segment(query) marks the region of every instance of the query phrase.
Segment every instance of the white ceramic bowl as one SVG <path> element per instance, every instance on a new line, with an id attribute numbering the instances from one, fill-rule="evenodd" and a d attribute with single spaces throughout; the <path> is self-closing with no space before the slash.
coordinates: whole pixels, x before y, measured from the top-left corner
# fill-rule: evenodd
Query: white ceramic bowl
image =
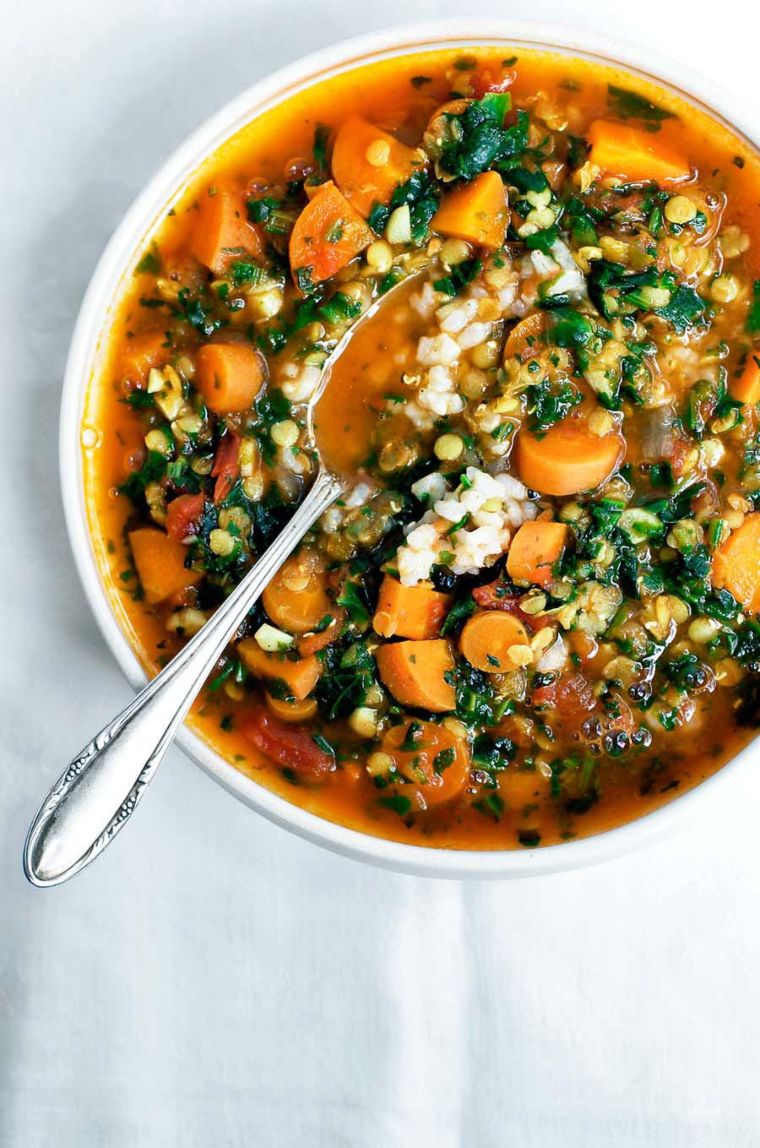
<path id="1" fill-rule="evenodd" d="M 515 48 L 543 48 L 621 65 L 669 88 L 721 118 L 755 144 L 759 134 L 756 117 L 731 104 L 730 96 L 685 68 L 646 51 L 623 47 L 603 37 L 548 24 L 462 19 L 403 26 L 353 39 L 310 55 L 249 88 L 203 124 L 167 161 L 132 205 L 105 249 L 85 295 L 73 336 L 64 380 L 60 433 L 61 475 L 66 521 L 80 577 L 101 631 L 131 684 L 136 688 L 145 684 L 145 674 L 116 619 L 95 558 L 87 524 L 80 436 L 86 384 L 96 374 L 115 300 L 147 237 L 203 160 L 255 116 L 300 89 L 329 76 L 377 59 L 416 50 L 500 42 Z M 633 822 L 586 839 L 538 849 L 518 851 L 459 851 L 413 846 L 373 837 L 327 821 L 291 804 L 235 769 L 185 726 L 176 738 L 186 753 L 224 787 L 264 816 L 301 836 L 340 853 L 378 865 L 420 875 L 455 877 L 514 877 L 555 872 L 593 864 L 671 834 L 689 818 L 697 804 L 710 801 L 717 787 L 725 786 L 750 759 L 759 757 L 760 748 L 755 742 L 710 779 L 665 806 Z"/>

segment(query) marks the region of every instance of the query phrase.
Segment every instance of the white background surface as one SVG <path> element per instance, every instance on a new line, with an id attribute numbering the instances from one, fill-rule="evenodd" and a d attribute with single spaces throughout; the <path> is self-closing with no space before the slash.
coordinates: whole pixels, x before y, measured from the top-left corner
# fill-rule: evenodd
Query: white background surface
<path id="1" fill-rule="evenodd" d="M 455 2 L 252 0 L 39 0 L 1 5 L 0 200 L 0 493 L 2 608 L 0 679 L 0 1144 L 5 1148 L 260 1146 L 264 1148 L 601 1148 L 640 1145 L 734 1148 L 760 1144 L 758 1069 L 760 955 L 758 819 L 760 780 L 749 770 L 678 839 L 599 869 L 520 883 L 467 885 L 394 876 L 333 857 L 260 820 L 173 752 L 133 824 L 99 863 L 59 891 L 26 888 L 18 864 L 24 828 L 53 777 L 91 732 L 125 702 L 129 692 L 91 620 L 68 552 L 58 493 L 56 442 L 59 389 L 68 339 L 83 290 L 106 239 L 136 192 L 171 149 L 213 109 L 270 69 L 338 38 L 404 19 L 463 14 Z M 758 19 L 741 0 L 681 3 L 535 2 L 529 8 L 468 0 L 469 14 L 562 19 L 666 49 L 756 103 Z"/>

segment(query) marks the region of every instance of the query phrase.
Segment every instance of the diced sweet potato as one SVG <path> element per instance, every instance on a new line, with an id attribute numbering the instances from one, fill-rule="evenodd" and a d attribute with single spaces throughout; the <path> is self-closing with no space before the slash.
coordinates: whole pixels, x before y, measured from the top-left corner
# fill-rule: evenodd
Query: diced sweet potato
<path id="1" fill-rule="evenodd" d="M 397 187 L 406 182 L 414 172 L 424 166 L 424 153 L 401 143 L 394 136 L 357 116 L 352 116 L 342 124 L 336 136 L 332 158 L 332 170 L 335 182 L 348 201 L 366 218 L 375 203 L 386 204 Z"/>
<path id="2" fill-rule="evenodd" d="M 321 673 L 322 664 L 315 655 L 295 660 L 290 658 L 287 653 L 270 653 L 262 649 L 254 638 L 246 638 L 238 643 L 237 650 L 247 668 L 258 677 L 273 681 L 282 681 L 294 698 L 301 701 L 309 695 L 316 685 Z"/>
<path id="3" fill-rule="evenodd" d="M 480 174 L 470 183 L 465 184 L 445 194 L 441 204 L 432 221 L 433 230 L 444 236 L 459 238 L 493 250 L 501 248 L 504 243 L 508 218 L 506 190 L 499 173 L 492 171 Z"/>
<path id="4" fill-rule="evenodd" d="M 204 576 L 202 572 L 193 571 L 185 566 L 187 548 L 160 530 L 147 527 L 131 531 L 128 537 L 137 573 L 147 601 L 152 604 L 156 604 L 198 583 Z"/>
<path id="5" fill-rule="evenodd" d="M 223 275 L 231 262 L 237 259 L 262 259 L 265 251 L 263 239 L 257 226 L 247 219 L 245 203 L 242 194 L 230 187 L 215 187 L 202 193 L 198 201 L 198 218 L 194 222 L 190 243 L 191 252 L 197 260 L 217 275 Z"/>
<path id="6" fill-rule="evenodd" d="M 322 185 L 298 217 L 290 237 L 289 251 L 291 268 L 296 285 L 302 290 L 330 278 L 344 267 L 373 241 L 374 235 L 361 215 L 330 180 Z"/>
<path id="7" fill-rule="evenodd" d="M 402 704 L 437 712 L 447 712 L 455 708 L 455 688 L 446 678 L 454 671 L 454 662 L 449 642 L 444 639 L 414 641 L 410 640 L 381 646 L 375 654 L 381 679 L 396 699 Z"/>
<path id="8" fill-rule="evenodd" d="M 747 516 L 741 526 L 734 530 L 715 552 L 712 563 L 713 586 L 728 590 L 747 611 L 753 614 L 760 614 L 760 511 Z"/>
<path id="9" fill-rule="evenodd" d="M 518 529 L 511 542 L 507 558 L 507 571 L 511 579 L 546 586 L 552 579 L 554 566 L 560 557 L 568 541 L 569 529 L 566 524 L 552 521 L 539 520 L 526 522 Z"/>
<path id="10" fill-rule="evenodd" d="M 424 583 L 413 586 L 404 586 L 397 579 L 386 574 L 380 589 L 377 607 L 373 622 L 374 630 L 384 638 L 401 637 L 419 640 L 437 638 L 451 601 L 451 596 L 434 590 L 431 585 Z"/>
<path id="11" fill-rule="evenodd" d="M 607 174 L 621 177 L 631 181 L 654 181 L 658 183 L 672 182 L 686 178 L 690 175 L 690 164 L 685 156 L 661 139 L 657 133 L 644 131 L 612 121 L 597 120 L 590 127 L 588 135 L 591 146 L 589 160 Z"/>

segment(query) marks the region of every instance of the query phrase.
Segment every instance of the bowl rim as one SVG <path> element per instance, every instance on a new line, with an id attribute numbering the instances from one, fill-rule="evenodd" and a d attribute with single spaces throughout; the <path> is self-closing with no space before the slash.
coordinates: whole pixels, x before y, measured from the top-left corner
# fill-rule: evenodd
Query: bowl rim
<path id="1" fill-rule="evenodd" d="M 73 333 L 64 373 L 59 426 L 59 462 L 65 521 L 78 574 L 91 609 L 103 637 L 131 685 L 139 690 L 148 679 L 120 624 L 98 564 L 88 525 L 81 454 L 81 427 L 84 405 L 114 305 L 147 237 L 197 167 L 251 119 L 301 89 L 327 77 L 377 60 L 418 50 L 496 43 L 518 48 L 552 51 L 620 66 L 668 88 L 724 122 L 756 148 L 760 129 L 757 116 L 746 115 L 725 90 L 683 65 L 641 46 L 625 45 L 608 36 L 551 22 L 457 18 L 403 24 L 361 35 L 318 50 L 257 81 L 200 124 L 168 158 L 133 201 L 105 247 L 85 292 Z M 684 827 L 692 810 L 719 786 L 725 787 L 759 747 L 753 741 L 710 777 L 682 795 L 631 822 L 571 842 L 525 850 L 464 850 L 406 844 L 346 827 L 297 806 L 236 769 L 185 724 L 175 738 L 182 750 L 219 784 L 269 820 L 339 854 L 409 874 L 453 878 L 509 878 L 552 873 L 589 866 L 655 842 Z"/>

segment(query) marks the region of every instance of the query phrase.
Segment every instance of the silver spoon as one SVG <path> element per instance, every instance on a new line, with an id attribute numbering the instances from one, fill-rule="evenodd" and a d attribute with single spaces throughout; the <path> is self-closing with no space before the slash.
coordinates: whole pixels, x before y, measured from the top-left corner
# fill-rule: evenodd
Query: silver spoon
<path id="1" fill-rule="evenodd" d="M 378 310 L 391 292 L 386 293 L 343 335 L 324 364 L 321 377 L 306 409 L 306 433 L 317 454 L 318 468 L 310 490 L 290 521 L 204 626 L 126 708 L 107 724 L 70 763 L 42 804 L 28 832 L 23 855 L 24 873 L 30 882 L 38 887 L 53 886 L 71 878 L 97 857 L 129 820 L 208 675 L 272 577 L 324 510 L 349 487 L 348 481 L 326 469 L 317 450 L 314 429 L 314 410 L 329 381 L 334 364 L 360 326 Z M 410 276 L 397 285 L 409 284 Z"/>

